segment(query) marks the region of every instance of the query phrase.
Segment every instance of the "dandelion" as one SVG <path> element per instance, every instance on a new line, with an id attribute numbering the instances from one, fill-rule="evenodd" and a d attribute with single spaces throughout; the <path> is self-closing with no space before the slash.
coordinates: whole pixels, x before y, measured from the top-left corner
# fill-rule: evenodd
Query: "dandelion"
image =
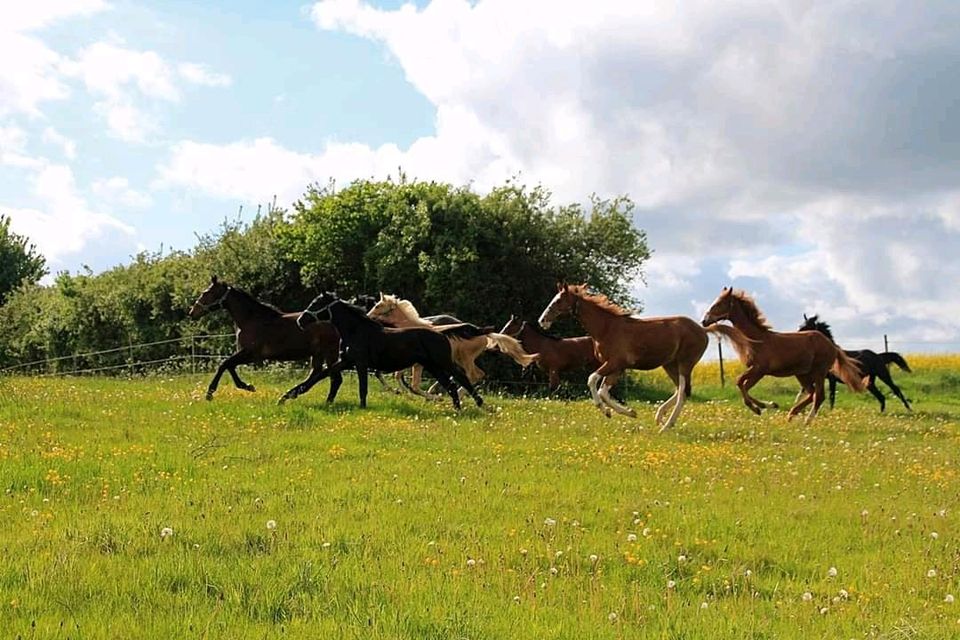
<path id="1" fill-rule="evenodd" d="M 642 532 L 642 535 L 645 537 L 649 537 L 651 534 L 651 529 L 649 528 L 644 528 Z"/>
<path id="2" fill-rule="evenodd" d="M 627 535 L 627 541 L 630 542 L 636 542 L 637 538 L 636 534 L 632 533 L 631 533 Z"/>
<path id="3" fill-rule="evenodd" d="M 836 577 L 838 574 L 838 570 L 834 567 L 830 567 L 827 572 L 829 577 Z"/>
<path id="4" fill-rule="evenodd" d="M 700 609 L 703 610 L 707 609 L 709 606 L 708 602 L 702 602 L 700 606 Z"/>
<path id="5" fill-rule="evenodd" d="M 467 566 L 472 568 L 476 565 L 476 561 L 472 558 L 468 558 L 466 562 Z"/>
<path id="6" fill-rule="evenodd" d="M 555 567 L 551 567 L 549 571 L 550 571 L 551 575 L 557 576 L 556 575 L 558 574 L 558 569 Z"/>
<path id="7" fill-rule="evenodd" d="M 677 561 L 680 563 L 686 562 L 687 558 L 686 556 L 681 554 L 681 555 L 678 556 Z"/>
<path id="8" fill-rule="evenodd" d="M 160 534 L 161 539 L 165 539 L 172 536 L 174 532 L 172 528 L 168 527 L 165 527 L 161 529 Z"/>
<path id="9" fill-rule="evenodd" d="M 955 599 L 953 595 L 951 594 L 946 594 L 944 601 L 946 603 L 951 604 L 953 603 Z"/>
<path id="10" fill-rule="evenodd" d="M 589 557 L 590 562 L 592 563 L 596 563 L 599 559 L 598 555 L 594 554 L 591 554 Z"/>
<path id="11" fill-rule="evenodd" d="M 849 599 L 849 595 L 848 591 L 844 589 L 840 589 L 838 593 L 841 599 L 845 600 Z"/>
<path id="12" fill-rule="evenodd" d="M 329 542 L 325 542 L 320 546 L 325 549 L 326 549 L 331 547 L 331 543 Z"/>
<path id="13" fill-rule="evenodd" d="M 275 530 L 277 526 L 277 524 L 275 520 L 271 519 L 266 522 L 266 528 L 269 530 Z"/>
<path id="14" fill-rule="evenodd" d="M 556 525 L 556 520 L 552 518 L 548 517 L 544 520 L 544 524 L 549 527 L 552 527 Z"/>
<path id="15" fill-rule="evenodd" d="M 806 497 L 805 494 L 799 494 L 798 497 L 799 500 L 805 500 Z"/>
<path id="16" fill-rule="evenodd" d="M 528 554 L 528 550 L 525 548 L 521 548 L 519 551 L 520 554 L 524 556 L 525 556 Z"/>
<path id="17" fill-rule="evenodd" d="M 938 511 L 938 515 L 941 517 L 945 517 L 946 515 L 946 509 L 941 509 Z"/>
<path id="18" fill-rule="evenodd" d="M 521 603 L 521 599 L 519 595 L 515 595 L 513 598 L 513 602 L 517 604 Z"/>
<path id="19" fill-rule="evenodd" d="M 613 612 L 611 612 L 608 616 L 608 620 L 612 623 L 613 623 L 617 622 L 618 618 L 618 617 L 617 613 Z"/>
<path id="20" fill-rule="evenodd" d="M 558 558 L 562 557 L 563 555 L 563 551 L 559 550 L 555 553 L 555 557 Z"/>
<path id="21" fill-rule="evenodd" d="M 808 602 L 812 601 L 813 597 L 812 593 L 808 591 L 809 592 L 804 592 L 801 597 L 804 602 Z"/>
<path id="22" fill-rule="evenodd" d="M 930 569 L 926 574 L 928 578 L 935 578 L 937 575 L 937 571 L 934 569 Z"/>
<path id="23" fill-rule="evenodd" d="M 676 586 L 676 582 L 673 580 L 668 580 L 666 585 L 668 590 L 673 590 Z"/>
<path id="24" fill-rule="evenodd" d="M 826 607 L 822 607 L 819 611 L 819 612 L 821 615 L 825 615 L 828 613 L 829 609 Z"/>
<path id="25" fill-rule="evenodd" d="M 930 537 L 934 540 L 937 540 L 939 536 L 939 534 L 935 531 L 934 531 L 930 533 Z"/>
<path id="26" fill-rule="evenodd" d="M 748 578 L 752 576 L 752 570 L 748 569 L 747 568 L 744 572 L 744 576 Z"/>

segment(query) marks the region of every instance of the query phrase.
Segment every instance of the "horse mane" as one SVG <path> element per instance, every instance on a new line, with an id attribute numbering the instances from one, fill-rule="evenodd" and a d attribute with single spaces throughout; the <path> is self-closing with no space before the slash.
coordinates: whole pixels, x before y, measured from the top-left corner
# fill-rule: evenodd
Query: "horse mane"
<path id="1" fill-rule="evenodd" d="M 286 313 L 270 303 L 264 302 L 258 299 L 251 294 L 244 290 L 232 285 L 227 285 L 237 294 L 239 295 L 252 305 L 261 309 L 262 311 L 277 315 L 282 315 Z"/>
<path id="2" fill-rule="evenodd" d="M 730 289 L 730 294 L 735 300 L 739 301 L 741 308 L 751 321 L 752 321 L 761 328 L 768 330 L 773 329 L 764 315 L 757 306 L 752 297 L 743 290 L 734 290 Z"/>
<path id="3" fill-rule="evenodd" d="M 829 324 L 823 321 L 820 321 L 818 315 L 813 315 L 806 319 L 805 323 L 802 325 L 801 330 L 816 330 L 828 337 L 833 343 L 835 341 Z"/>
<path id="4" fill-rule="evenodd" d="M 592 303 L 604 310 L 620 316 L 631 316 L 632 312 L 624 309 L 610 300 L 606 295 L 597 293 L 590 293 L 587 289 L 587 285 L 568 285 L 568 291 L 584 300 Z"/>
<path id="5" fill-rule="evenodd" d="M 393 302 L 401 312 L 411 320 L 423 320 L 413 303 L 408 300 L 399 297 L 395 295 L 388 294 L 384 294 L 383 298 L 388 301 Z"/>
<path id="6" fill-rule="evenodd" d="M 535 322 L 531 322 L 523 321 L 521 328 L 521 332 L 524 327 L 529 328 L 540 336 L 544 338 L 556 341 L 560 341 L 562 339 L 548 333 L 544 330 Z"/>

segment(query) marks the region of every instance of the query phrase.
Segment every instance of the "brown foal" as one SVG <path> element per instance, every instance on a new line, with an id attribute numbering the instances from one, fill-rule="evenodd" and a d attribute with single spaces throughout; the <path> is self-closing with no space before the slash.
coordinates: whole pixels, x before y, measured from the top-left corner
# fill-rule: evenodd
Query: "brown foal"
<path id="1" fill-rule="evenodd" d="M 538 353 L 540 357 L 536 365 L 548 374 L 550 394 L 554 392 L 560 387 L 560 373 L 576 369 L 586 368 L 594 372 L 601 364 L 596 357 L 593 339 L 589 335 L 569 338 L 560 338 L 546 334 L 534 323 L 529 323 L 512 315 L 500 332 L 518 340 L 526 353 Z"/>

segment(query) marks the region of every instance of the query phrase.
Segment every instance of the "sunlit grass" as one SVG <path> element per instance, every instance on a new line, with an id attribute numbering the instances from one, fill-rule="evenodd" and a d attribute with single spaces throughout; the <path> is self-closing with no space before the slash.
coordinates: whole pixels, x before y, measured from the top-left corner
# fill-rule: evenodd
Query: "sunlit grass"
<path id="1" fill-rule="evenodd" d="M 695 395 L 674 431 L 657 436 L 651 400 L 670 392 L 663 372 L 637 375 L 626 390 L 641 419 L 605 418 L 585 400 L 506 399 L 487 395 L 489 410 L 452 411 L 448 404 L 388 395 L 373 386 L 369 410 L 359 411 L 352 379 L 332 408 L 322 404 L 326 385 L 282 408 L 274 402 L 291 381 L 251 371 L 258 393 L 238 392 L 225 383 L 213 403 L 201 400 L 207 379 L 0 379 L 0 626 L 6 637 L 99 638 L 131 637 L 614 638 L 624 637 L 737 638 L 956 637 L 960 632 L 958 571 L 958 442 L 955 379 L 960 357 L 909 357 L 916 374 L 893 373 L 917 408 L 912 416 L 890 402 L 888 415 L 879 414 L 875 401 L 841 390 L 837 408 L 808 427 L 785 421 L 785 410 L 754 417 L 739 403 L 731 384 L 721 390 L 715 364 L 700 365 L 694 380 Z M 758 386 L 760 397 L 793 398 L 794 384 L 775 381 Z"/>

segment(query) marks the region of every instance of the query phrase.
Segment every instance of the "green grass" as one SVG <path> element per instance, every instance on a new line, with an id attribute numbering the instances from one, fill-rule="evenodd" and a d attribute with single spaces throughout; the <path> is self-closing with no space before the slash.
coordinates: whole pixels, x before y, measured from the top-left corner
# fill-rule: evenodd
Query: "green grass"
<path id="1" fill-rule="evenodd" d="M 31 638 L 202 637 L 219 638 L 952 638 L 960 635 L 960 604 L 943 601 L 949 593 L 960 598 L 958 504 L 958 359 L 917 359 L 914 376 L 894 372 L 918 411 L 908 415 L 892 397 L 882 417 L 872 399 L 840 391 L 837 410 L 823 412 L 811 427 L 786 422 L 784 410 L 755 417 L 717 379 L 715 365 L 698 368 L 695 396 L 674 431 L 659 436 L 652 426 L 653 403 L 668 392 L 663 373 L 638 376 L 626 390 L 641 419 L 605 418 L 585 400 L 506 399 L 487 394 L 489 410 L 452 411 L 448 404 L 386 395 L 373 383 L 369 410 L 359 411 L 352 379 L 333 408 L 322 404 L 327 385 L 281 408 L 274 401 L 293 379 L 254 371 L 247 376 L 259 389 L 254 395 L 234 390 L 226 381 L 213 402 L 202 401 L 207 377 L 119 379 L 0 379 L 0 636 Z M 756 393 L 788 404 L 796 389 L 789 381 L 764 381 Z"/>

